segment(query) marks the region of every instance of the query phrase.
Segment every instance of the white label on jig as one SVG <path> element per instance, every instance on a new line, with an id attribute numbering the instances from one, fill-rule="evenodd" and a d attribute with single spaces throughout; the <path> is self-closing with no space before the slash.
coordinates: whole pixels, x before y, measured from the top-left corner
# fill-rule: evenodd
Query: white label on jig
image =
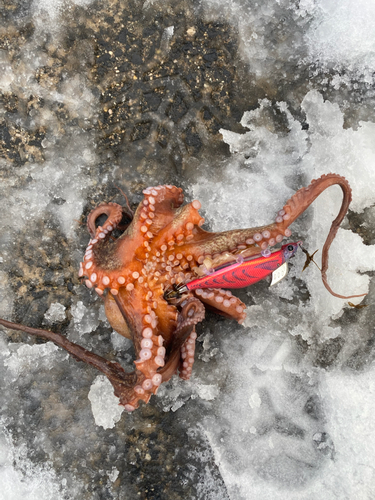
<path id="1" fill-rule="evenodd" d="M 288 263 L 286 262 L 283 264 L 272 273 L 272 280 L 270 284 L 270 286 L 272 286 L 276 284 L 280 281 L 287 275 L 288 271 Z"/>

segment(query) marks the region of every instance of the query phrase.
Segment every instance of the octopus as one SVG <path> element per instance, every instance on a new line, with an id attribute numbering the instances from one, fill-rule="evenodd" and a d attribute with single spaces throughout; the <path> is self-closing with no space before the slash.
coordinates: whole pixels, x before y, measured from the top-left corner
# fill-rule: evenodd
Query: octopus
<path id="1" fill-rule="evenodd" d="M 102 298 L 109 323 L 119 334 L 132 340 L 136 355 L 134 372 L 126 372 L 119 363 L 107 360 L 71 342 L 64 336 L 50 331 L 36 329 L 1 320 L 0 324 L 51 340 L 69 352 L 76 359 L 92 365 L 108 377 L 121 404 L 129 412 L 138 408 L 141 401 L 147 403 L 163 382 L 167 381 L 176 373 L 186 381 L 192 374 L 197 333 L 194 327 L 205 318 L 205 308 L 241 323 L 245 320 L 245 304 L 227 289 L 198 289 L 170 299 L 167 292 L 174 286 L 192 280 L 207 270 L 234 260 L 253 256 L 274 246 L 291 236 L 290 226 L 324 190 L 333 185 L 341 186 L 343 198 L 339 213 L 331 226 L 322 251 L 321 274 L 324 286 L 333 295 L 340 298 L 351 298 L 333 292 L 327 281 L 328 259 L 329 248 L 348 209 L 351 199 L 351 189 L 346 179 L 336 174 L 330 173 L 312 181 L 310 185 L 299 190 L 290 198 L 269 225 L 246 229 L 236 229 L 218 233 L 206 231 L 202 227 L 205 221 L 199 213 L 201 205 L 198 199 L 184 205 L 183 189 L 170 185 L 162 185 L 143 189 L 143 199 L 133 214 L 128 203 L 124 206 L 114 203 L 102 203 L 89 214 L 87 224 L 91 237 L 79 269 L 79 276 L 85 284 Z"/>

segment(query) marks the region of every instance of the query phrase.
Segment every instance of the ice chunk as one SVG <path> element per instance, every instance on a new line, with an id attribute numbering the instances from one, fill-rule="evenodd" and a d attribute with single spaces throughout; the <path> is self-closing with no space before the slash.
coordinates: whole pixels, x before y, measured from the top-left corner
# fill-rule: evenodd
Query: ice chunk
<path id="1" fill-rule="evenodd" d="M 78 301 L 77 303 L 71 307 L 71 313 L 73 317 L 74 327 L 80 335 L 91 332 L 97 328 L 99 324 L 99 320 L 98 317 L 99 313 L 97 309 L 92 308 L 88 309 L 83 303 L 82 301 Z"/>
<path id="2" fill-rule="evenodd" d="M 78 301 L 77 304 L 72 306 L 71 308 L 71 312 L 73 319 L 74 323 L 79 324 L 87 312 L 87 308 L 84 305 L 82 301 Z"/>
<path id="3" fill-rule="evenodd" d="M 195 390 L 199 397 L 204 400 L 210 401 L 216 398 L 219 393 L 219 387 L 215 385 L 211 384 L 203 384 L 197 383 L 195 387 Z"/>
<path id="4" fill-rule="evenodd" d="M 119 399 L 114 394 L 113 387 L 105 375 L 98 375 L 91 386 L 88 397 L 91 403 L 91 406 L 95 422 L 98 426 L 102 426 L 104 429 L 113 428 L 118 421 L 120 420 L 122 412 L 124 411 L 124 407 L 119 405 Z"/>
<path id="5" fill-rule="evenodd" d="M 163 33 L 163 37 L 169 39 L 173 36 L 174 32 L 174 26 L 170 26 L 166 28 L 165 29 Z"/>
<path id="6" fill-rule="evenodd" d="M 111 472 L 109 474 L 108 472 L 108 477 L 111 482 L 115 482 L 117 478 L 119 475 L 119 470 L 115 467 L 113 467 Z"/>
<path id="7" fill-rule="evenodd" d="M 66 307 L 62 304 L 56 302 L 51 304 L 49 308 L 46 312 L 44 316 L 44 318 L 47 324 L 51 324 L 58 323 L 64 321 L 66 317 L 66 312 L 65 314 Z"/>

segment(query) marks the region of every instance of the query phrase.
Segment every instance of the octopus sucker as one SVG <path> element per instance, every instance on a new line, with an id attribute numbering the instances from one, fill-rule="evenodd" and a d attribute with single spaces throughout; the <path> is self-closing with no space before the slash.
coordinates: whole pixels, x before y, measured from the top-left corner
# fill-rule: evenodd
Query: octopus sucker
<path id="1" fill-rule="evenodd" d="M 196 335 L 195 326 L 205 318 L 205 308 L 242 323 L 246 314 L 246 305 L 226 289 L 197 289 L 169 299 L 165 293 L 175 285 L 190 281 L 224 263 L 270 251 L 269 248 L 291 236 L 290 226 L 326 188 L 336 184 L 343 190 L 343 200 L 339 213 L 332 224 L 323 248 L 321 273 L 324 286 L 333 295 L 340 298 L 358 297 L 363 295 L 343 296 L 332 291 L 327 281 L 328 259 L 329 248 L 348 209 L 351 199 L 351 189 L 345 178 L 335 174 L 327 174 L 312 182 L 308 187 L 299 189 L 277 213 L 274 222 L 265 226 L 214 233 L 202 229 L 203 219 L 199 213 L 201 205 L 197 199 L 183 206 L 184 195 L 181 188 L 168 185 L 145 188 L 144 197 L 134 214 L 128 204 L 124 207 L 115 203 L 102 203 L 89 214 L 87 221 L 88 230 L 91 237 L 77 273 L 87 287 L 94 290 L 104 301 L 106 315 L 114 330 L 133 341 L 136 355 L 134 372 L 126 373 L 118 363 L 111 362 L 67 340 L 63 335 L 19 325 L 0 319 L 1 325 L 50 340 L 66 350 L 76 359 L 92 365 L 108 377 L 125 410 L 134 411 L 141 401 L 148 402 L 152 394 L 156 394 L 158 387 L 177 373 L 184 379 L 189 379 L 193 369 Z M 108 217 L 101 226 L 96 226 L 98 218 L 104 214 Z M 130 223 L 123 225 L 124 215 Z"/>

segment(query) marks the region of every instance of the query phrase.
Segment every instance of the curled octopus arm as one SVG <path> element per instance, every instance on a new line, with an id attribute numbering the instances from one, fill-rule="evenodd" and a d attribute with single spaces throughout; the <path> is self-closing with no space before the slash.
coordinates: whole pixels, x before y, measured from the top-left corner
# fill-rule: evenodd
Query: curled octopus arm
<path id="1" fill-rule="evenodd" d="M 289 217 L 286 222 L 286 226 L 290 224 L 303 213 L 306 209 L 324 190 L 333 185 L 339 185 L 343 193 L 343 198 L 339 213 L 332 223 L 327 237 L 323 247 L 322 256 L 322 261 L 321 274 L 323 283 L 326 289 L 334 296 L 339 298 L 346 299 L 364 296 L 368 294 L 362 294 L 346 296 L 335 293 L 328 284 L 327 275 L 329 256 L 329 248 L 336 235 L 341 223 L 347 212 L 352 198 L 350 185 L 345 178 L 336 174 L 325 174 L 318 179 L 312 181 L 308 187 L 300 189 L 287 201 L 283 209 Z"/>
<path id="2" fill-rule="evenodd" d="M 181 363 L 181 352 L 189 341 L 190 339 L 190 344 L 195 344 L 196 333 L 195 332 L 195 325 L 202 321 L 205 315 L 205 309 L 201 301 L 193 297 L 189 297 L 181 303 L 181 311 L 179 312 L 177 325 L 170 348 L 167 361 L 164 367 L 159 371 L 163 378 L 163 382 L 168 381 L 176 371 L 180 367 L 180 377 L 184 379 L 189 378 L 191 371 Z"/>

